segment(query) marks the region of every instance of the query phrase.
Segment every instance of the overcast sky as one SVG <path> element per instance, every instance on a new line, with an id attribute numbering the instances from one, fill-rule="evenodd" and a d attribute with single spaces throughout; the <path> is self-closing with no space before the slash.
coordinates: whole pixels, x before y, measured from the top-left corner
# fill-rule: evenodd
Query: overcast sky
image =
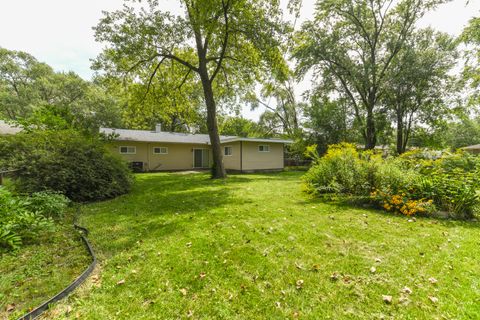
<path id="1" fill-rule="evenodd" d="M 47 63 L 58 71 L 74 71 L 87 80 L 93 75 L 90 69 L 90 59 L 96 57 L 103 47 L 94 41 L 92 27 L 97 24 L 102 15 L 102 10 L 110 11 L 122 7 L 123 0 L 0 0 L 0 46 L 8 49 L 25 51 L 33 55 L 39 60 Z M 441 31 L 447 32 L 453 35 L 458 35 L 471 17 L 480 15 L 480 0 L 470 0 L 468 5 L 466 0 L 455 0 L 440 7 L 434 12 L 427 14 L 419 24 L 423 27 L 429 25 Z M 301 20 L 312 18 L 314 0 L 303 0 L 303 4 Z M 174 0 L 161 0 L 166 9 L 178 12 L 178 1 Z M 252 112 L 245 110 L 245 117 L 257 119 L 259 112 Z M 307 84 L 303 84 L 298 91 L 302 91 Z"/>

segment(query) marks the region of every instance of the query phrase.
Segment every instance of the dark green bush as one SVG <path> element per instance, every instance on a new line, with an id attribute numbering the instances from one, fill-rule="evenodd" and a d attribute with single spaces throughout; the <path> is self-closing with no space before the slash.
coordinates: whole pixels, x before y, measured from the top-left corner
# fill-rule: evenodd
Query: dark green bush
<path id="1" fill-rule="evenodd" d="M 4 158 L 4 167 L 19 169 L 14 178 L 14 184 L 17 191 L 27 193 L 46 191 L 52 191 L 62 193 L 72 200 L 77 202 L 101 200 L 115 197 L 128 192 L 131 187 L 132 180 L 130 171 L 124 162 L 109 152 L 102 141 L 95 137 L 86 137 L 79 133 L 72 130 L 62 131 L 35 131 L 16 135 L 16 137 L 4 138 L 0 146 L 0 158 Z"/>

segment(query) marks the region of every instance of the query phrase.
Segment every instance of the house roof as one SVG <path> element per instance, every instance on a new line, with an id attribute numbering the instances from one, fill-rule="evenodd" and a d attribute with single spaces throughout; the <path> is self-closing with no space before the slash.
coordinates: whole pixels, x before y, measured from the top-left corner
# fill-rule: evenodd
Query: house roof
<path id="1" fill-rule="evenodd" d="M 0 120 L 0 135 L 13 134 L 19 133 L 22 129 L 9 124 L 2 120 Z"/>
<path id="2" fill-rule="evenodd" d="M 206 144 L 210 144 L 210 139 L 208 134 L 189 134 L 185 133 L 161 132 L 142 130 L 116 129 L 112 128 L 100 128 L 100 132 L 108 135 L 111 134 L 116 134 L 115 140 L 120 141 L 154 142 L 175 143 Z M 221 143 L 224 143 L 240 141 L 265 142 L 272 143 L 293 143 L 289 140 L 273 139 L 245 138 L 234 136 L 220 136 Z"/>

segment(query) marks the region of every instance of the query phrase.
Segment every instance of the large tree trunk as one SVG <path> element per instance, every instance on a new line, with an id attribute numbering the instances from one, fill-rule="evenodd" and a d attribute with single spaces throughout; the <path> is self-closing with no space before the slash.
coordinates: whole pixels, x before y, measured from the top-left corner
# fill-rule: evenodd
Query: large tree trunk
<path id="1" fill-rule="evenodd" d="M 365 134 L 365 149 L 367 150 L 371 150 L 375 148 L 376 144 L 376 132 L 373 108 L 368 108 L 367 113 L 366 123 Z"/>
<path id="2" fill-rule="evenodd" d="M 205 101 L 207 109 L 207 126 L 213 153 L 213 163 L 212 178 L 217 179 L 226 178 L 226 171 L 224 167 L 222 150 L 220 142 L 216 113 L 216 104 L 213 92 L 212 84 L 208 77 L 208 73 L 206 69 L 201 67 L 199 72 L 203 88 Z"/>
<path id="3" fill-rule="evenodd" d="M 404 130 L 403 125 L 404 127 L 403 120 L 403 116 L 399 114 L 397 114 L 397 139 L 396 146 L 397 152 L 399 155 L 405 152 L 404 137 Z"/>

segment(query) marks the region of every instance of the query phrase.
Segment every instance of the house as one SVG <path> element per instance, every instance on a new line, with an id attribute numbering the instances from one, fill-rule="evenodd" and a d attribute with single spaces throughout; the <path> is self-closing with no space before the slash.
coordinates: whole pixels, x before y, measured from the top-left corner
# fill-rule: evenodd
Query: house
<path id="1" fill-rule="evenodd" d="M 0 135 L 7 135 L 19 133 L 22 129 L 9 124 L 2 120 L 0 120 Z"/>
<path id="2" fill-rule="evenodd" d="M 462 148 L 461 149 L 470 153 L 475 154 L 479 154 L 480 152 L 480 144 L 476 144 L 476 145 L 467 146 Z"/>
<path id="3" fill-rule="evenodd" d="M 194 134 L 163 132 L 159 124 L 154 131 L 101 128 L 99 132 L 114 136 L 111 146 L 112 150 L 141 171 L 174 171 L 211 168 L 212 162 L 212 151 L 209 136 L 205 134 Z M 284 169 L 284 146 L 293 142 L 289 140 L 254 138 L 246 138 L 234 136 L 220 136 L 225 168 L 231 172 L 277 171 Z"/>

